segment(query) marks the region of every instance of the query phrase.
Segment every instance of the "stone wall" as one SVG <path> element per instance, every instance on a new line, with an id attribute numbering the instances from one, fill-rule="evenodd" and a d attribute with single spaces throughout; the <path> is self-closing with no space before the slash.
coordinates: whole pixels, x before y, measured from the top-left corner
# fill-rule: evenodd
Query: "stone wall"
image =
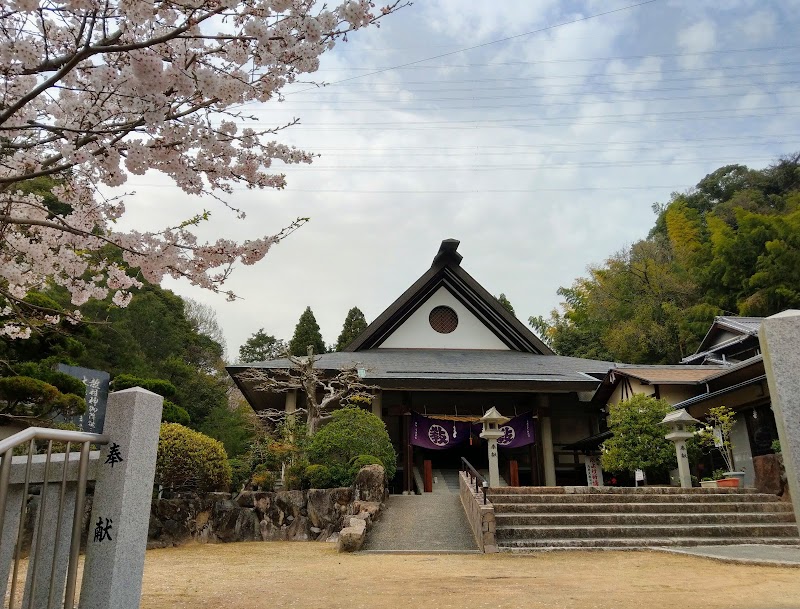
<path id="1" fill-rule="evenodd" d="M 342 549 L 358 549 L 369 526 L 379 515 L 385 492 L 383 467 L 369 466 L 360 470 L 353 487 L 343 488 L 269 492 L 246 491 L 234 496 L 228 493 L 184 494 L 171 498 L 154 500 L 151 506 L 148 547 L 153 548 L 180 545 L 189 541 L 206 542 L 262 541 L 337 541 L 341 530 L 352 527 L 354 518 L 363 521 L 360 540 L 350 541 L 350 546 Z"/>
<path id="2" fill-rule="evenodd" d="M 482 491 L 476 492 L 474 484 L 463 470 L 459 475 L 460 497 L 471 529 L 481 551 L 485 553 L 494 553 L 498 551 L 495 535 L 496 528 L 494 507 L 490 500 L 485 505 Z"/>

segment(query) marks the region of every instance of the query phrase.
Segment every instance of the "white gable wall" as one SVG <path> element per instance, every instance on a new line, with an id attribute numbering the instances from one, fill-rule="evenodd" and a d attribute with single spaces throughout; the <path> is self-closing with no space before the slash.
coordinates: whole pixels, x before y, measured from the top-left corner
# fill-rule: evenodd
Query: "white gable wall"
<path id="1" fill-rule="evenodd" d="M 446 287 L 442 286 L 429 298 L 399 327 L 381 344 L 379 348 L 460 349 L 485 349 L 510 350 L 504 343 L 461 303 L 452 294 Z M 453 332 L 446 334 L 439 333 L 432 329 L 429 322 L 429 314 L 436 306 L 447 306 L 453 309 L 458 317 L 458 326 Z"/>

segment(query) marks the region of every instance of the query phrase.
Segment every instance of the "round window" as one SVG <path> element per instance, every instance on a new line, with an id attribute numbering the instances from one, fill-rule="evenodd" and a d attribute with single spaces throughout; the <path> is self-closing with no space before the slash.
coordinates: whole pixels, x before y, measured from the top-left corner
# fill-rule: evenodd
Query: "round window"
<path id="1" fill-rule="evenodd" d="M 431 326 L 436 332 L 444 334 L 450 333 L 454 331 L 458 324 L 458 317 L 456 313 L 452 308 L 445 306 L 437 306 L 429 313 L 429 322 Z"/>

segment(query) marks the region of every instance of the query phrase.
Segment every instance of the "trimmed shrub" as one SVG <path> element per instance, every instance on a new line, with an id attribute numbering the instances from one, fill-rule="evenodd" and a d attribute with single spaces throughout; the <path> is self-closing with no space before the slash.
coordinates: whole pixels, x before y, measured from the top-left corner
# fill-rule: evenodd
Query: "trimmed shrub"
<path id="1" fill-rule="evenodd" d="M 318 464 L 314 464 L 308 466 L 305 470 L 304 476 L 309 482 L 311 488 L 322 489 L 332 487 L 331 481 L 332 477 L 330 468 L 324 465 Z"/>
<path id="2" fill-rule="evenodd" d="M 154 379 L 137 377 L 129 374 L 120 374 L 115 376 L 111 384 L 114 391 L 118 391 L 134 387 L 139 387 L 160 395 L 165 398 L 173 397 L 177 392 L 176 386 L 167 380 L 159 379 Z"/>
<path id="3" fill-rule="evenodd" d="M 169 400 L 165 399 L 163 403 L 162 422 L 171 423 L 177 423 L 186 426 L 190 423 L 190 417 L 187 411 L 183 408 L 174 403 Z"/>
<path id="4" fill-rule="evenodd" d="M 338 465 L 350 468 L 352 460 L 365 455 L 376 457 L 385 468 L 387 476 L 390 480 L 396 472 L 396 456 L 384 424 L 378 417 L 371 413 L 356 407 L 346 407 L 332 413 L 332 421 L 320 429 L 311 439 L 307 452 L 309 461 L 313 464 L 322 464 L 331 467 Z"/>
<path id="5" fill-rule="evenodd" d="M 300 490 L 310 488 L 308 480 L 305 475 L 306 470 L 309 464 L 305 461 L 299 461 L 287 466 L 284 471 L 284 484 L 286 490 Z"/>
<path id="6" fill-rule="evenodd" d="M 373 465 L 380 465 L 383 467 L 385 467 L 383 462 L 378 458 L 371 455 L 359 455 L 352 459 L 350 465 L 355 470 L 354 475 L 357 474 L 360 469 L 366 466 Z"/>
<path id="7" fill-rule="evenodd" d="M 163 423 L 161 427 L 156 466 L 156 482 L 175 491 L 195 490 L 201 492 L 227 490 L 231 483 L 232 473 L 223 445 L 219 441 L 175 423 Z"/>

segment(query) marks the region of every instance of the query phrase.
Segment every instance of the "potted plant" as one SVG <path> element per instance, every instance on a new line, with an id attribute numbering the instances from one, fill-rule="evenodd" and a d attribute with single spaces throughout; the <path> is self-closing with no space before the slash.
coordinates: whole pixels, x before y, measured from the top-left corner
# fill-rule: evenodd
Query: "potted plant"
<path id="1" fill-rule="evenodd" d="M 718 487 L 731 487 L 735 488 L 743 486 L 744 472 L 740 471 L 734 471 L 733 450 L 733 445 L 731 441 L 731 435 L 735 419 L 735 413 L 729 408 L 725 406 L 721 406 L 710 409 L 706 420 L 708 424 L 696 433 L 700 443 L 710 449 L 718 450 L 727 468 L 722 477 L 716 481 Z"/>

